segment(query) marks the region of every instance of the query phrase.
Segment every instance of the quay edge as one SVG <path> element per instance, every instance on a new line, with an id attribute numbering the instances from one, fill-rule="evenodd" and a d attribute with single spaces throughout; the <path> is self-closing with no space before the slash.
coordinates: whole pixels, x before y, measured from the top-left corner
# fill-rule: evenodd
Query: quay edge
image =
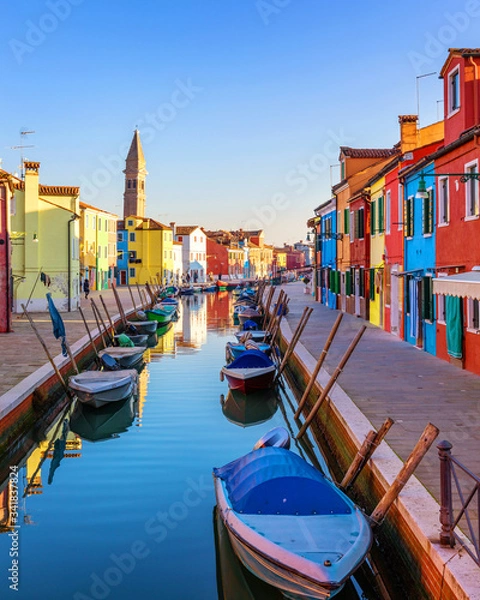
<path id="1" fill-rule="evenodd" d="M 480 570 L 459 544 L 453 549 L 440 545 L 439 539 L 440 529 L 439 514 L 440 506 L 416 477 L 412 477 L 388 512 L 384 521 L 376 530 L 376 545 L 373 550 L 374 559 L 385 566 L 387 573 L 393 574 L 392 584 L 403 588 L 404 597 L 419 600 L 480 600 Z M 326 401 L 313 421 L 310 430 L 317 444 L 332 462 L 329 466 L 339 481 L 348 468 L 366 435 L 374 427 L 337 382 Z M 364 468 L 350 492 L 353 498 L 369 515 L 393 482 L 404 464 L 388 445 L 388 435 Z M 288 362 L 288 369 L 302 389 L 306 386 L 315 367 L 316 360 L 299 341 Z M 330 374 L 322 367 L 303 412 L 304 417 L 330 378 Z M 282 319 L 279 346 L 284 352 L 293 335 L 287 320 Z"/>

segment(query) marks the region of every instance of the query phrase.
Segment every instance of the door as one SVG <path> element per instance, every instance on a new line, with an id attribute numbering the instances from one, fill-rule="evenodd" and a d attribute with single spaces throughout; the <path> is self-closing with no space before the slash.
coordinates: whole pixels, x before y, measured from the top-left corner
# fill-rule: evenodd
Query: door
<path id="1" fill-rule="evenodd" d="M 126 270 L 121 270 L 120 273 L 120 285 L 126 285 L 127 283 L 127 274 Z"/>
<path id="2" fill-rule="evenodd" d="M 360 316 L 361 312 L 360 297 L 360 269 L 355 269 L 355 314 L 356 316 Z"/>
<path id="3" fill-rule="evenodd" d="M 342 312 L 346 312 L 346 282 L 345 284 L 346 277 L 345 272 L 341 272 L 341 310 Z"/>
<path id="4" fill-rule="evenodd" d="M 399 284 L 398 286 L 399 279 L 397 275 L 398 270 L 398 266 L 396 265 L 392 267 L 391 280 L 391 294 L 390 301 L 391 305 L 390 310 L 390 324 L 391 332 L 399 337 Z"/>

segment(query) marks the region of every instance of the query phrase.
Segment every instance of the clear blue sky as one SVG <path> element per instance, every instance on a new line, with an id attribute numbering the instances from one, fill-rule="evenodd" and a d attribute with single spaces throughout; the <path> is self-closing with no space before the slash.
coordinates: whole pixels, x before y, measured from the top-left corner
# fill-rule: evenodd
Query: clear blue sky
<path id="1" fill-rule="evenodd" d="M 2 6 L 0 131 L 2 167 L 17 172 L 21 153 L 10 146 L 35 145 L 22 151 L 28 159 L 41 161 L 41 182 L 50 185 L 81 185 L 84 201 L 122 216 L 124 159 L 136 125 L 141 132 L 147 163 L 147 215 L 166 223 L 195 224 L 209 228 L 265 228 L 267 242 L 280 244 L 306 238 L 306 223 L 314 208 L 330 197 L 331 170 L 335 184 L 339 144 L 357 147 L 390 147 L 398 141 L 398 114 L 416 113 L 416 82 L 420 91 L 420 116 L 423 126 L 438 119 L 442 89 L 438 75 L 417 80 L 418 75 L 440 70 L 450 47 L 478 47 L 480 1 L 408 0 L 398 3 L 374 1 L 328 2 L 319 0 L 152 0 L 126 1 L 63 0 L 6 2 Z M 21 140 L 21 129 L 36 131 Z"/>

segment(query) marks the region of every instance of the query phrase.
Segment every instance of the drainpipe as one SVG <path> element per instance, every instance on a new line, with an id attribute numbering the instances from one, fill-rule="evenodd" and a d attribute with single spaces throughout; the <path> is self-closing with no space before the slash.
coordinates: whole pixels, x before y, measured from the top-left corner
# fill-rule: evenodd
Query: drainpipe
<path id="1" fill-rule="evenodd" d="M 73 214 L 67 223 L 68 235 L 68 270 L 67 268 L 68 275 L 67 280 L 68 292 L 68 312 L 71 312 L 71 230 L 70 226 L 75 220 L 79 218 L 78 214 Z"/>

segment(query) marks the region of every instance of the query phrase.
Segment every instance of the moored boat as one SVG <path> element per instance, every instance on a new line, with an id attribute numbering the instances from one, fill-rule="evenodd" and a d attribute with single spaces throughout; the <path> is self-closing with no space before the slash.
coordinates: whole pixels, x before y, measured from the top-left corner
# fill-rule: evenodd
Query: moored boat
<path id="1" fill-rule="evenodd" d="M 127 325 L 130 329 L 134 329 L 137 334 L 145 334 L 149 335 L 155 333 L 157 325 L 154 321 L 144 320 L 139 320 L 137 321 L 131 320 L 127 322 Z"/>
<path id="2" fill-rule="evenodd" d="M 260 351 L 264 353 L 268 356 L 270 356 L 272 349 L 271 345 L 267 343 L 263 342 L 255 342 L 250 339 L 244 343 L 238 342 L 240 343 L 228 342 L 226 344 L 226 357 L 227 361 L 231 361 L 236 359 L 248 350 L 256 350 Z"/>
<path id="3" fill-rule="evenodd" d="M 265 340 L 270 340 L 271 337 L 271 333 L 265 330 L 251 330 L 247 332 L 251 335 L 250 340 L 257 342 L 261 342 Z M 240 343 L 244 337 L 247 331 L 241 331 L 235 332 L 235 336 Z"/>
<path id="4" fill-rule="evenodd" d="M 134 407 L 134 398 L 131 394 L 127 399 L 107 404 L 99 408 L 95 408 L 79 402 L 76 406 L 70 418 L 70 429 L 83 439 L 93 442 L 104 441 L 109 439 L 118 438 L 120 434 L 126 432 L 133 422 L 135 414 Z"/>
<path id="5" fill-rule="evenodd" d="M 236 425 L 243 427 L 247 427 L 265 422 L 272 418 L 278 409 L 278 399 L 274 389 L 257 391 L 247 395 L 237 390 L 230 389 L 226 397 L 221 397 L 222 412 L 227 419 Z"/>
<path id="6" fill-rule="evenodd" d="M 77 396 L 79 401 L 87 405 L 97 408 L 101 407 L 107 404 L 123 400 L 135 393 L 138 379 L 138 374 L 136 370 L 132 369 L 109 371 L 87 371 L 71 376 L 68 381 L 69 388 L 73 390 Z"/>
<path id="7" fill-rule="evenodd" d="M 153 309 L 145 311 L 147 316 L 148 320 L 157 322 L 159 324 L 165 324 L 171 321 L 174 315 L 175 311 L 165 310 L 158 308 Z"/>
<path id="8" fill-rule="evenodd" d="M 291 440 L 289 433 L 284 427 L 280 426 L 274 428 L 270 430 L 259 439 L 254 446 L 252 450 L 257 450 L 261 448 L 268 447 L 278 447 L 282 448 L 289 449 Z"/>
<path id="9" fill-rule="evenodd" d="M 248 308 L 237 314 L 241 325 L 245 324 L 248 321 L 253 321 L 255 324 L 260 325 L 264 318 L 263 314 L 257 310 L 252 308 Z"/>
<path id="10" fill-rule="evenodd" d="M 266 447 L 255 450 L 220 468 L 214 469 L 214 482 L 218 510 L 227 529 L 234 552 L 246 568 L 257 577 L 281 590 L 287 597 L 304 598 L 321 600 L 334 597 L 343 587 L 353 573 L 364 561 L 372 543 L 372 532 L 366 516 L 335 484 L 297 455 L 283 448 Z"/>
<path id="11" fill-rule="evenodd" d="M 108 347 L 102 350 L 98 353 L 100 360 L 104 354 L 116 360 L 119 366 L 124 369 L 129 369 L 140 363 L 143 359 L 143 355 L 146 350 L 146 346 L 124 347 L 112 347 Z"/>
<path id="12" fill-rule="evenodd" d="M 230 388 L 234 390 L 239 390 L 244 393 L 249 393 L 258 390 L 267 389 L 273 385 L 276 371 L 276 366 L 264 353 L 257 350 L 247 350 L 239 357 L 229 364 L 223 367 L 221 371 L 221 378 L 226 377 Z"/>

